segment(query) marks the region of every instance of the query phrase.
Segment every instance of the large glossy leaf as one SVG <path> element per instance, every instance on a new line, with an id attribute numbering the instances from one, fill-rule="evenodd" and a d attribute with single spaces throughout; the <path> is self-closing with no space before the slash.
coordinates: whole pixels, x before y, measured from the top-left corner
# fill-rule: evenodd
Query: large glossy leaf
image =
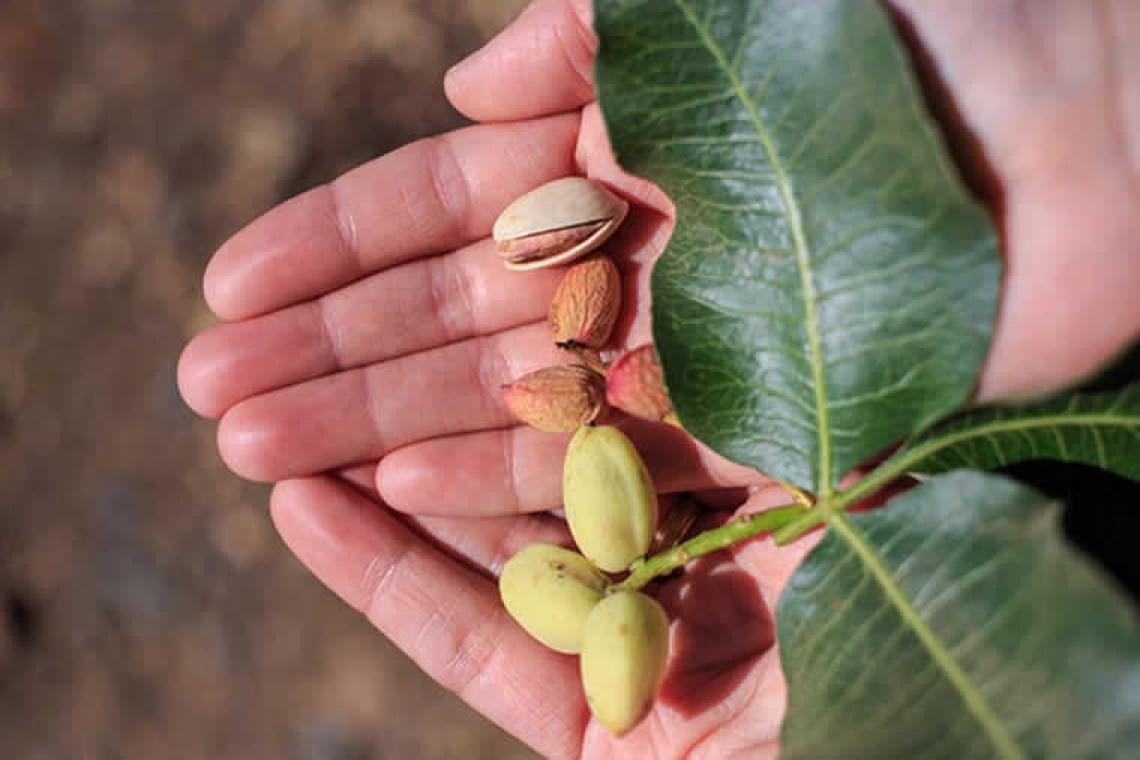
<path id="1" fill-rule="evenodd" d="M 985 214 L 963 193 L 923 108 L 905 58 L 878 1 L 867 0 L 595 0 L 595 25 L 601 42 L 596 71 L 599 98 L 612 144 L 623 167 L 660 185 L 677 205 L 677 228 L 653 275 L 653 328 L 671 396 L 684 427 L 724 455 L 826 495 L 838 479 L 864 458 L 959 406 L 968 395 L 986 352 L 995 311 L 1000 266 L 994 236 Z"/>
<path id="2" fill-rule="evenodd" d="M 834 518 L 829 532 L 794 575 L 778 602 L 777 623 L 784 668 L 789 685 L 789 709 L 782 735 L 783 759 L 933 758 L 1133 758 L 1140 745 L 1140 629 L 1132 609 L 1105 577 L 1065 543 L 1058 528 L 1059 507 L 1034 491 L 999 476 L 964 471 L 938 477 L 875 512 Z"/>
<path id="3" fill-rule="evenodd" d="M 1072 394 L 1050 401 L 1022 406 L 982 407 L 968 411 L 936 426 L 909 443 L 892 458 L 886 467 L 914 472 L 936 473 L 964 467 L 991 469 L 1030 459 L 1052 459 L 1093 465 L 1140 481 L 1140 387 L 1139 383 L 1122 390 L 1095 394 Z"/>

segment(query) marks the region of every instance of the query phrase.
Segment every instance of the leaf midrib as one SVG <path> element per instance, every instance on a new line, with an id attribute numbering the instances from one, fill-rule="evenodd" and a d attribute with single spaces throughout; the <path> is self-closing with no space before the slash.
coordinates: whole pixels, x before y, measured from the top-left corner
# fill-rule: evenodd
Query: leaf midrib
<path id="1" fill-rule="evenodd" d="M 784 204 L 786 218 L 792 234 L 803 295 L 805 314 L 805 331 L 808 339 L 816 412 L 816 426 L 819 458 L 815 490 L 820 497 L 827 497 L 833 494 L 831 479 L 831 443 L 823 360 L 815 303 L 815 291 L 810 258 L 799 209 L 789 178 L 776 151 L 775 146 L 760 116 L 756 103 L 750 98 L 738 73 L 708 30 L 685 0 L 674 0 L 732 84 L 733 92 L 747 111 L 771 165 Z"/>
<path id="2" fill-rule="evenodd" d="M 1007 420 L 995 420 L 976 427 L 969 427 L 926 442 L 918 445 L 909 452 L 901 451 L 900 464 L 905 467 L 938 453 L 942 449 L 975 438 L 1011 432 L 1022 432 L 1039 428 L 1090 427 L 1140 427 L 1140 418 L 1107 416 L 1102 413 L 1083 415 L 1078 413 L 1032 418 L 1018 418 Z"/>
<path id="3" fill-rule="evenodd" d="M 1111 427 L 1140 427 L 1140 418 L 1125 416 L 1111 416 L 1101 412 L 1091 413 L 1062 413 L 1033 418 L 1018 418 L 992 421 L 975 427 L 968 427 L 917 445 L 912 449 L 905 448 L 884 463 L 865 478 L 840 494 L 836 509 L 845 509 L 879 488 L 909 471 L 914 465 L 948 447 L 976 438 L 981 438 L 988 435 L 1027 431 L 1039 428 L 1088 427 L 1100 426 Z M 1060 461 L 1076 461 L 1067 458 Z"/>
<path id="4" fill-rule="evenodd" d="M 896 582 L 878 554 L 849 521 L 845 513 L 839 512 L 828 516 L 827 525 L 838 534 L 856 554 L 881 587 L 886 598 L 895 607 L 903 621 L 914 633 L 930 655 L 932 659 L 961 697 L 967 709 L 979 723 L 999 756 L 1008 760 L 1023 760 L 1024 755 L 1007 732 L 985 698 L 977 689 L 935 632 L 930 628 Z"/>

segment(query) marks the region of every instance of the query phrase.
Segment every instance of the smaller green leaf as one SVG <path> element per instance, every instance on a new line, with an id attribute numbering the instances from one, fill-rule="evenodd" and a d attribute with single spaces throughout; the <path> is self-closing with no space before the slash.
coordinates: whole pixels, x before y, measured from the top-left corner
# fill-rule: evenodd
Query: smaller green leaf
<path id="1" fill-rule="evenodd" d="M 1140 382 L 1119 391 L 1091 394 L 1071 394 L 1045 402 L 1021 406 L 995 406 L 979 407 L 954 417 L 934 427 L 907 444 L 884 465 L 886 470 L 934 474 L 960 468 L 991 469 L 1026 460 L 1049 459 L 1094 465 L 1132 479 L 1140 479 Z"/>
<path id="2" fill-rule="evenodd" d="M 833 516 L 827 535 L 796 572 L 781 596 L 777 612 L 779 641 L 790 701 L 782 733 L 782 758 L 859 760 L 1001 758 L 1134 758 L 1140 743 L 1140 626 L 1130 604 L 1100 572 L 1063 540 L 1058 524 L 1061 508 L 1031 489 L 998 475 L 964 471 L 938 477 L 871 513 Z"/>

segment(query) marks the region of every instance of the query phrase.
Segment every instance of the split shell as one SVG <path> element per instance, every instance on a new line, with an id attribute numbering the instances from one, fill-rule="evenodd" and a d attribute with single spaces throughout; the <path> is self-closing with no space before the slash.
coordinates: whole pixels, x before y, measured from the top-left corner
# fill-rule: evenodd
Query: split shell
<path id="1" fill-rule="evenodd" d="M 508 268 L 516 270 L 527 270 L 559 265 L 572 261 L 594 250 L 613 234 L 628 212 L 629 204 L 598 182 L 577 176 L 562 178 L 543 185 L 519 197 L 502 212 L 494 224 L 492 234 L 497 243 L 498 254 Z"/>

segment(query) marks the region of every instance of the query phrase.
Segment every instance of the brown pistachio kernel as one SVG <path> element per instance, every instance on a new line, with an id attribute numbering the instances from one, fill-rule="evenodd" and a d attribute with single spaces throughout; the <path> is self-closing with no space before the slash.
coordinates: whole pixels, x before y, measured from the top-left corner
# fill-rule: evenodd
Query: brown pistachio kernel
<path id="1" fill-rule="evenodd" d="M 550 321 L 554 342 L 562 348 L 585 348 L 598 349 L 607 341 L 620 311 L 621 301 L 621 279 L 615 264 L 607 256 L 597 256 L 575 264 L 567 270 L 551 302 Z"/>
<path id="2" fill-rule="evenodd" d="M 611 235 L 621 223 L 628 211 L 628 203 L 615 195 L 599 183 L 582 177 L 566 177 L 543 185 L 520 197 L 505 209 L 494 224 L 493 232 L 498 254 L 508 268 L 519 270 L 534 269 L 567 263 L 595 249 Z"/>
<path id="3" fill-rule="evenodd" d="M 535 428 L 549 432 L 573 432 L 583 425 L 593 422 L 606 408 L 604 397 L 604 379 L 591 369 L 580 365 L 567 365 L 544 368 L 528 374 L 503 387 L 505 405 L 519 420 Z"/>

